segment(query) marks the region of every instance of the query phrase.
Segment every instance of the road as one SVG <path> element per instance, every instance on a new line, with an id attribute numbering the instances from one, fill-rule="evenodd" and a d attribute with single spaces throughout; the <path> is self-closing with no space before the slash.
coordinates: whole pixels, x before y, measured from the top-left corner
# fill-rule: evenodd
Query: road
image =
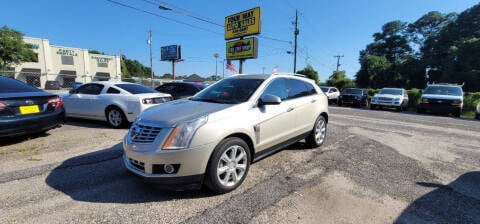
<path id="1" fill-rule="evenodd" d="M 128 129 L 109 129 L 104 123 L 78 120 L 70 120 L 63 126 L 31 139 L 23 138 L 0 142 L 0 223 L 480 223 L 480 131 L 480 122 L 472 119 L 459 119 L 445 116 L 421 115 L 406 112 L 374 111 L 364 109 L 331 106 L 327 137 L 323 146 L 315 149 L 306 149 L 302 141 L 252 165 L 245 182 L 235 191 L 222 195 L 214 195 L 204 190 L 175 192 L 162 190 L 148 184 L 126 171 L 121 160 L 122 151 L 121 140 Z"/>

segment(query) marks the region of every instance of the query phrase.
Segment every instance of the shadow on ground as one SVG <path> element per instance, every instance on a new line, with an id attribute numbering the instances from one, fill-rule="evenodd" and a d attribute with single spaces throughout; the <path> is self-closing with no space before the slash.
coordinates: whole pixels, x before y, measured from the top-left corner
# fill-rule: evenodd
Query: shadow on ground
<path id="1" fill-rule="evenodd" d="M 90 153 L 68 159 L 52 170 L 46 179 L 46 183 L 51 187 L 66 194 L 75 200 L 79 201 L 103 203 L 137 203 L 165 201 L 183 198 L 197 198 L 213 196 L 210 192 L 198 190 L 196 191 L 177 191 L 160 189 L 149 183 L 145 183 L 142 179 L 130 173 L 124 166 L 122 160 L 123 153 L 121 144 L 117 144 L 111 148 Z"/>
<path id="2" fill-rule="evenodd" d="M 400 215 L 394 223 L 480 223 L 480 171 L 474 171 L 463 174 L 454 181 L 447 185 L 421 182 L 417 183 L 418 185 L 434 189 L 430 192 L 417 199 L 406 208 Z"/>

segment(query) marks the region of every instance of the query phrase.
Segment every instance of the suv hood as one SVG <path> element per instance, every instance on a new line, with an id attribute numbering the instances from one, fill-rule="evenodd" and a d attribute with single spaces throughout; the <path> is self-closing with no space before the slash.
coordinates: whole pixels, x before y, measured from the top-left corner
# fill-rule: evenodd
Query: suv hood
<path id="1" fill-rule="evenodd" d="M 463 97 L 461 96 L 445 95 L 429 94 L 424 94 L 420 97 L 430 99 L 435 99 L 452 100 L 458 100 L 463 101 Z"/>
<path id="2" fill-rule="evenodd" d="M 193 120 L 203 116 L 211 114 L 225 109 L 234 106 L 231 104 L 224 104 L 205 102 L 188 100 L 186 99 L 182 99 L 161 104 L 157 106 L 152 107 L 144 111 L 138 118 L 140 121 L 148 123 L 155 123 L 160 125 L 163 127 L 173 127 L 180 123 Z"/>

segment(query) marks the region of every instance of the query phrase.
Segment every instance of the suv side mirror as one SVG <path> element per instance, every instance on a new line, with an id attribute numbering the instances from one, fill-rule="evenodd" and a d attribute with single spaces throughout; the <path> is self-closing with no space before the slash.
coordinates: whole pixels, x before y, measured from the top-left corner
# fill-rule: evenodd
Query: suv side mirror
<path id="1" fill-rule="evenodd" d="M 277 105 L 281 103 L 281 98 L 275 95 L 267 94 L 260 98 L 258 102 L 258 106 L 269 105 Z"/>

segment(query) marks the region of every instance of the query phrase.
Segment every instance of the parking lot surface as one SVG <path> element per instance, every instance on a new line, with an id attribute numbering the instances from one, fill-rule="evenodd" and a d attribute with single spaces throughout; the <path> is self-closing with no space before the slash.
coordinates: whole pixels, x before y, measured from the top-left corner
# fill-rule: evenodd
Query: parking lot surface
<path id="1" fill-rule="evenodd" d="M 80 120 L 70 120 L 63 126 L 39 136 L 0 141 L 0 223 L 393 223 L 480 223 L 480 124 L 478 120 L 390 111 L 374 111 L 365 109 L 331 106 L 326 142 L 319 148 L 307 150 L 302 141 L 252 165 L 244 183 L 235 191 L 222 195 L 215 195 L 203 190 L 174 192 L 158 189 L 129 173 L 122 164 L 122 140 L 128 129 L 110 129 L 106 123 Z"/>

